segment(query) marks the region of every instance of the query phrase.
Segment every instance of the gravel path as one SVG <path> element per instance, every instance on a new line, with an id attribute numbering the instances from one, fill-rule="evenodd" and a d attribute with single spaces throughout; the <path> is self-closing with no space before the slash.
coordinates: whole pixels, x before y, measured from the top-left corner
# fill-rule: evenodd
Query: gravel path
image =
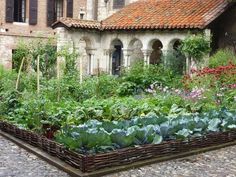
<path id="1" fill-rule="evenodd" d="M 55 167 L 48 164 L 34 155 L 28 152 L 9 141 L 0 136 L 0 177 L 69 177 L 67 174 L 59 170 Z"/>
<path id="2" fill-rule="evenodd" d="M 236 177 L 236 146 L 226 148 L 197 155 L 177 160 L 175 160 L 159 163 L 143 167 L 110 175 L 105 177 Z"/>
<path id="3" fill-rule="evenodd" d="M 181 159 L 164 162 L 151 165 L 114 174 L 108 175 L 105 177 L 236 177 L 236 146 L 233 146 L 222 149 L 205 153 L 198 155 Z M 65 177 L 69 177 L 67 174 L 48 164 L 34 155 L 28 152 L 9 141 L 0 136 L 0 177 Z"/>

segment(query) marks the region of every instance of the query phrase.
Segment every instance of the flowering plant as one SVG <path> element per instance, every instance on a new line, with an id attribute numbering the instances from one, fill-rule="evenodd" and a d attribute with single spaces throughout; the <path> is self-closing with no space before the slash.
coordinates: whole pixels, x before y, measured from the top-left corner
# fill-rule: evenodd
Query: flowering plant
<path id="1" fill-rule="evenodd" d="M 200 98 L 199 95 L 201 95 L 202 100 L 200 100 L 206 102 L 203 104 L 215 104 L 216 106 L 220 106 L 230 104 L 235 102 L 234 97 L 236 85 L 236 65 L 230 62 L 225 66 L 219 66 L 214 68 L 210 68 L 206 67 L 200 70 L 191 70 L 192 74 L 191 78 L 189 75 L 184 76 L 183 83 L 186 90 L 189 90 L 193 92 L 193 94 L 189 94 Z M 194 88 L 202 88 L 202 91 L 195 91 L 194 93 Z"/>
<path id="2" fill-rule="evenodd" d="M 197 86 L 199 87 L 212 88 L 218 87 L 223 88 L 221 87 L 231 88 L 235 87 L 236 83 L 236 65 L 232 63 L 230 63 L 226 66 L 219 66 L 215 68 L 210 68 L 206 67 L 201 70 L 192 70 L 192 77 L 191 77 L 188 75 L 185 76 L 183 80 L 185 88 L 188 89 L 190 89 Z"/>

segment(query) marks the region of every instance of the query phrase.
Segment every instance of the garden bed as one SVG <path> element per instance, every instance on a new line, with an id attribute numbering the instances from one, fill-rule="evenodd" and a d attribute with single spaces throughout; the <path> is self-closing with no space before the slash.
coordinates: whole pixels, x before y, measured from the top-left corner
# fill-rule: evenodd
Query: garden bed
<path id="1" fill-rule="evenodd" d="M 224 132 L 220 132 L 210 133 L 200 137 L 189 138 L 186 140 L 176 140 L 166 141 L 160 144 L 155 144 L 145 145 L 127 148 L 122 149 L 113 151 L 108 153 L 102 153 L 90 155 L 86 155 L 77 153 L 69 150 L 62 145 L 54 141 L 48 139 L 43 136 L 37 134 L 30 131 L 21 129 L 13 125 L 3 121 L 0 121 L 0 130 L 1 130 L 21 139 L 30 144 L 39 148 L 52 155 L 57 157 L 66 162 L 72 166 L 79 169 L 83 172 L 91 172 L 100 169 L 108 167 L 112 167 L 131 164 L 132 163 L 154 158 L 163 157 L 174 155 L 199 149 L 218 145 L 235 141 L 236 139 L 236 129 L 230 131 Z"/>

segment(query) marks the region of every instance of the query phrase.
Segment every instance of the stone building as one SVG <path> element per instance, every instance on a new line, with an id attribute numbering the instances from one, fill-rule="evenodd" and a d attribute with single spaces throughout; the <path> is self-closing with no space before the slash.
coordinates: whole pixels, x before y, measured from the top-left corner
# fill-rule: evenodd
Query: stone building
<path id="1" fill-rule="evenodd" d="M 112 14 L 116 12 L 128 4 L 138 0 L 39 0 L 0 0 L 0 64 L 3 65 L 7 68 L 12 68 L 12 51 L 14 51 L 19 40 L 25 40 L 23 41 L 38 39 L 48 39 L 49 37 L 54 38 L 55 34 L 54 30 L 51 28 L 51 24 L 57 20 L 62 17 L 69 17 L 75 19 L 102 20 L 106 18 Z"/>
<path id="2" fill-rule="evenodd" d="M 64 18 L 54 23 L 53 28 L 57 30 L 58 38 L 57 45 L 59 50 L 65 46 L 69 46 L 80 53 L 78 60 L 83 67 L 83 74 L 95 74 L 98 70 L 113 74 L 119 74 L 121 67 L 130 67 L 135 62 L 139 60 L 147 64 L 155 64 L 160 62 L 160 57 L 168 51 L 176 48 L 184 38 L 190 34 L 204 33 L 208 37 L 213 36 L 213 42 L 212 46 L 214 51 L 221 47 L 228 47 L 235 48 L 236 40 L 236 17 L 236 4 L 234 1 L 222 0 L 193 0 L 189 1 L 183 0 L 140 0 L 126 6 L 117 12 L 115 9 L 110 8 L 113 1 L 94 1 L 96 6 L 90 6 L 98 9 L 105 8 L 99 13 L 94 13 L 98 16 L 88 16 L 88 19 L 103 19 L 103 17 L 110 16 L 101 21 L 95 20 L 83 20 Z M 123 0 L 118 2 L 122 2 L 122 8 L 124 5 Z"/>
<path id="3" fill-rule="evenodd" d="M 87 0 L 87 4 L 86 19 L 89 20 L 96 20 L 100 21 L 103 20 L 108 17 L 117 12 L 124 7 L 131 3 L 138 1 L 139 0 Z"/>
<path id="4" fill-rule="evenodd" d="M 74 45 L 84 59 L 83 60 L 84 73 L 91 74 L 95 72 L 99 64 L 100 69 L 115 74 L 119 73 L 119 69 L 123 66 L 129 67 L 134 61 L 144 59 L 146 63 L 158 63 L 161 55 L 171 48 L 173 48 L 190 33 L 196 33 L 205 31 L 206 35 L 213 35 L 213 42 L 212 46 L 214 51 L 220 48 L 229 46 L 235 50 L 236 40 L 236 27 L 235 23 L 236 13 L 235 2 L 226 0 L 190 0 L 192 1 L 181 0 L 79 0 L 0 0 L 0 64 L 2 64 L 7 68 L 12 68 L 12 53 L 20 39 L 27 40 L 57 38 L 56 32 L 57 30 L 59 36 L 58 43 L 58 48 L 65 45 Z M 50 26 L 62 17 L 64 18 L 54 24 L 55 31 Z"/>
<path id="5" fill-rule="evenodd" d="M 55 37 L 55 32 L 51 27 L 52 23 L 62 17 L 83 18 L 86 14 L 86 0 L 0 0 L 0 64 L 4 65 L 7 69 L 12 67 L 12 52 L 16 47 L 17 44 L 20 39 L 27 40 L 42 39 L 47 39 L 50 37 Z"/>

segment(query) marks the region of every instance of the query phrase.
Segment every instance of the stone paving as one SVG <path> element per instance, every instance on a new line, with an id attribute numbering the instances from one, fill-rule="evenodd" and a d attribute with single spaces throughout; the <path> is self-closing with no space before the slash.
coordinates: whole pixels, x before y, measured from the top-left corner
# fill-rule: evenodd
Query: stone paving
<path id="1" fill-rule="evenodd" d="M 0 137 L 0 177 L 69 177 L 67 174 L 59 170 L 55 167 L 50 165 L 44 161 L 32 154 L 19 147 L 13 143 L 5 139 L 1 136 Z"/>
<path id="2" fill-rule="evenodd" d="M 186 158 L 159 163 L 125 171 L 114 174 L 107 175 L 106 177 L 236 177 L 236 146 L 233 146 L 222 149 L 201 154 Z M 34 155 L 28 152 L 9 141 L 0 136 L 0 177 L 65 177 L 69 177 L 67 174 L 48 164 Z"/>

